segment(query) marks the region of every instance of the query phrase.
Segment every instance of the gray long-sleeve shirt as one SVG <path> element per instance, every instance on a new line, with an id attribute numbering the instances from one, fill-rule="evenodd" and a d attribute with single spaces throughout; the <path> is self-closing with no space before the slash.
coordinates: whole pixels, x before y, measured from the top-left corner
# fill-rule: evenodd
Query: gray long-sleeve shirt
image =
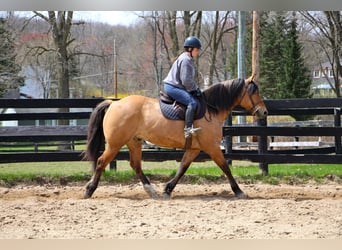
<path id="1" fill-rule="evenodd" d="M 192 58 L 189 57 L 186 52 L 183 52 L 177 59 L 173 64 L 167 76 L 164 80 L 164 82 L 174 85 L 177 87 L 181 88 L 185 88 L 188 92 L 194 91 L 199 87 L 194 79 L 195 75 L 195 69 L 194 64 Z"/>

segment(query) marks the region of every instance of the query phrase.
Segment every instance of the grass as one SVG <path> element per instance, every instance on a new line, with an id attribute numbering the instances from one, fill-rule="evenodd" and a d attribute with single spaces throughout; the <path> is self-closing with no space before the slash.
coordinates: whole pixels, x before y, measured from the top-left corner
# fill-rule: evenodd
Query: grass
<path id="1" fill-rule="evenodd" d="M 246 162 L 234 161 L 231 169 L 233 176 L 237 178 L 239 182 L 250 183 L 260 182 L 274 184 L 284 183 L 293 184 L 305 183 L 310 180 L 318 183 L 322 183 L 326 181 L 333 181 L 338 183 L 342 183 L 342 165 L 328 164 L 279 164 L 269 165 L 269 176 L 264 176 L 259 174 L 259 169 L 257 164 Z M 0 164 L 0 184 L 4 186 L 11 186 L 20 183 L 31 183 L 35 184 L 54 183 L 58 183 L 65 184 L 71 182 L 84 182 L 89 180 L 92 173 L 90 164 L 87 162 L 50 162 L 46 163 L 22 163 Z M 190 183 L 195 183 L 227 181 L 221 170 L 212 162 L 204 162 L 202 163 L 193 163 L 186 173 L 182 181 Z M 179 163 L 172 161 L 164 162 L 143 162 L 143 169 L 146 175 L 153 181 L 160 181 L 164 182 L 173 177 L 176 173 Z M 138 182 L 136 175 L 130 167 L 127 161 L 118 161 L 118 171 L 105 171 L 101 179 L 111 183 L 123 183 Z"/>

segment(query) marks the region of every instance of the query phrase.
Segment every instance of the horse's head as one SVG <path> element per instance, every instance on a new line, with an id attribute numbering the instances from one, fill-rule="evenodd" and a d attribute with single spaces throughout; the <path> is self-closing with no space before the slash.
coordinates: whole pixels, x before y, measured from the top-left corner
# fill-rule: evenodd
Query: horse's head
<path id="1" fill-rule="evenodd" d="M 266 117 L 268 113 L 267 109 L 259 93 L 259 89 L 257 84 L 253 81 L 254 76 L 251 76 L 251 77 L 245 80 L 244 87 L 240 95 L 239 105 L 248 111 L 253 115 L 255 115 L 258 119 L 262 119 Z"/>

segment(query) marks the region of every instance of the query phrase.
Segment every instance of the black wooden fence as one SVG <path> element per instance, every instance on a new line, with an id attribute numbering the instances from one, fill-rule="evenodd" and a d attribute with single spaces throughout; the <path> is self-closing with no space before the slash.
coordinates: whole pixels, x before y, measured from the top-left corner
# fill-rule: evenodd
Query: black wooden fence
<path id="1" fill-rule="evenodd" d="M 342 98 L 321 98 L 319 99 L 264 100 L 270 116 L 289 115 L 317 115 L 333 117 L 334 122 L 333 126 L 280 126 L 268 125 L 267 118 L 258 122 L 244 125 L 237 125 L 232 123 L 233 117 L 238 115 L 247 116 L 246 112 L 238 108 L 234 110 L 223 128 L 225 158 L 232 160 L 246 160 L 259 163 L 262 172 L 268 173 L 268 164 L 277 163 L 342 163 L 341 140 L 342 133 L 341 116 Z M 85 144 L 87 129 L 87 125 L 78 125 L 62 126 L 37 124 L 37 125 L 4 126 L 0 127 L 0 163 L 19 162 L 73 161 L 78 161 L 82 159 L 81 150 L 76 149 L 79 144 Z M 92 109 L 103 99 L 98 98 L 90 99 L 0 99 L 0 111 L 9 108 L 20 109 L 21 112 L 12 114 L 0 113 L 0 121 L 40 121 L 63 120 L 71 120 L 88 119 Z M 319 144 L 315 147 L 304 148 L 299 146 L 283 149 L 276 149 L 269 146 L 271 138 L 276 136 L 289 136 L 297 138 L 305 136 L 329 136 L 333 138 L 333 145 L 323 147 Z M 180 160 L 184 150 L 162 149 L 143 149 L 143 160 L 150 161 Z M 249 147 L 235 147 L 234 136 L 254 136 L 258 139 L 254 150 Z M 117 155 L 116 160 L 128 160 L 129 156 L 127 151 L 123 150 Z M 209 160 L 209 156 L 202 152 L 195 161 L 204 161 Z M 69 108 L 69 112 L 56 112 L 56 108 Z M 48 149 L 51 145 L 56 145 L 57 149 Z M 86 109 L 82 110 L 72 111 L 73 108 Z M 61 149 L 61 144 L 66 147 Z"/>
<path id="2" fill-rule="evenodd" d="M 223 126 L 223 134 L 228 136 L 226 150 L 226 156 L 236 160 L 247 160 L 260 163 L 261 172 L 268 173 L 268 164 L 277 163 L 307 163 L 338 164 L 342 163 L 341 138 L 342 134 L 341 119 L 342 98 L 316 98 L 314 99 L 300 99 L 278 100 L 264 100 L 269 112 L 269 117 L 273 116 L 288 115 L 308 115 L 333 116 L 333 125 L 321 127 L 315 126 L 302 127 L 300 126 L 276 126 L 268 125 L 267 119 L 258 121 L 258 126 L 233 126 L 228 120 L 228 126 Z M 268 147 L 270 138 L 275 136 L 290 136 L 298 138 L 302 137 L 311 136 L 319 137 L 324 136 L 329 136 L 333 137 L 333 146 L 321 146 L 306 148 L 295 148 L 283 150 L 282 149 L 274 150 Z M 250 135 L 258 136 L 258 146 L 257 150 L 236 150 L 232 149 L 231 136 Z"/>

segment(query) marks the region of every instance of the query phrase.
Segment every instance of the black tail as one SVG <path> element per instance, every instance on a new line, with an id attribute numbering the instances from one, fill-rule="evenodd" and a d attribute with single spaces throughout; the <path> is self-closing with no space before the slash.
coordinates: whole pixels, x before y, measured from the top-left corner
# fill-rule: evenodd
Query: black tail
<path id="1" fill-rule="evenodd" d="M 107 109 L 113 101 L 109 100 L 105 100 L 97 105 L 90 117 L 88 127 L 87 148 L 83 154 L 83 158 L 93 162 L 93 166 L 95 167 L 97 160 L 100 155 L 102 150 L 104 150 L 105 138 L 104 139 L 103 126 L 103 119 Z"/>

